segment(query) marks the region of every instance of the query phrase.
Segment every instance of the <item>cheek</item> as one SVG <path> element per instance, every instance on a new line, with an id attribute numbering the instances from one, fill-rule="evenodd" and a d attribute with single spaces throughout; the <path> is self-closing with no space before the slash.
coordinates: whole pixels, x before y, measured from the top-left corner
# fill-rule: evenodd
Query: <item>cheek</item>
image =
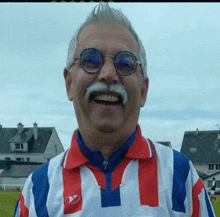
<path id="1" fill-rule="evenodd" d="M 138 100 L 141 94 L 141 82 L 137 79 L 133 80 L 132 80 L 127 87 L 128 94 L 131 96 L 129 97 L 131 101 L 135 101 Z"/>

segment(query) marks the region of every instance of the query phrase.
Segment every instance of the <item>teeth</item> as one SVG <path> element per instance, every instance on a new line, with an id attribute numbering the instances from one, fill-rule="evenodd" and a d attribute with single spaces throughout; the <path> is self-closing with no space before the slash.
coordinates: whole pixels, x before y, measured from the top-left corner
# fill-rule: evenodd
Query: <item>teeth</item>
<path id="1" fill-rule="evenodd" d="M 120 99 L 116 96 L 110 95 L 96 95 L 94 98 L 94 100 L 106 101 L 111 102 L 118 102 L 119 100 Z"/>

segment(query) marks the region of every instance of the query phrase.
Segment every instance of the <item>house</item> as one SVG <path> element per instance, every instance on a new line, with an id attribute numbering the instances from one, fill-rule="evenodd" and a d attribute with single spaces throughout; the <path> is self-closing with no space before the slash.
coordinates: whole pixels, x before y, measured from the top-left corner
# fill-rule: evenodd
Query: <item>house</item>
<path id="1" fill-rule="evenodd" d="M 3 128 L 0 124 L 0 185 L 23 185 L 25 181 L 29 174 L 35 170 L 40 164 L 49 160 L 64 151 L 64 149 L 59 138 L 55 128 L 53 127 L 38 127 L 37 123 L 33 123 L 33 127 L 24 127 L 23 123 L 18 123 L 17 128 Z"/>
<path id="2" fill-rule="evenodd" d="M 6 190 L 6 188 L 17 188 L 22 189 L 23 186 L 28 176 L 36 169 L 42 164 L 40 163 L 29 162 L 15 161 L 7 161 L 3 160 L 1 161 L 0 162 L 0 187 Z"/>
<path id="3" fill-rule="evenodd" d="M 168 147 L 172 148 L 171 143 L 170 141 L 160 141 L 156 143 L 159 143 Z"/>
<path id="4" fill-rule="evenodd" d="M 191 160 L 199 175 L 202 179 L 204 183 L 206 188 L 210 188 L 212 184 L 213 177 L 215 177 L 216 181 L 216 185 L 217 191 L 219 191 L 220 193 L 220 130 L 203 131 L 199 131 L 198 129 L 195 131 L 187 131 L 185 132 L 182 144 L 181 151 L 183 153 Z"/>

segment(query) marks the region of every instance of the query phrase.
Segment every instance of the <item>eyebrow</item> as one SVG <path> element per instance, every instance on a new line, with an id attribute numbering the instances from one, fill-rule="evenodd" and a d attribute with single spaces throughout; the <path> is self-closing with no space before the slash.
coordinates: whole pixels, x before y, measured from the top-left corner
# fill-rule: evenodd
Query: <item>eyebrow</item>
<path id="1" fill-rule="evenodd" d="M 96 49 L 102 54 L 103 54 L 103 49 L 99 47 L 93 46 L 89 46 L 85 47 L 79 50 L 80 54 L 75 56 L 75 58 L 79 58 L 82 52 L 87 49 L 91 48 Z M 114 56 L 118 54 L 120 52 L 124 51 L 128 51 L 132 53 L 136 56 L 137 60 L 141 59 L 139 57 L 139 53 L 134 52 L 130 50 L 121 49 L 123 50 L 116 51 L 114 54 Z"/>
<path id="2" fill-rule="evenodd" d="M 81 53 L 85 50 L 91 48 L 96 49 L 101 53 L 103 53 L 103 49 L 99 47 L 91 46 L 87 46 L 79 50 L 80 55 L 79 53 L 79 55 L 74 55 L 74 58 L 78 57 L 76 58 L 80 57 Z"/>

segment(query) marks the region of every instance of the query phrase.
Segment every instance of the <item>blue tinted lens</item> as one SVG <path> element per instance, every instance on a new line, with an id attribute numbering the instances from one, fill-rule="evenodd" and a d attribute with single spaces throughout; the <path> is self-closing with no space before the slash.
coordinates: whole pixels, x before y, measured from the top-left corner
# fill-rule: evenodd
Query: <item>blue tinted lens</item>
<path id="1" fill-rule="evenodd" d="M 91 48 L 84 50 L 81 55 L 80 58 L 81 65 L 83 69 L 87 72 L 92 73 L 94 73 L 100 70 L 101 66 L 102 68 L 103 61 L 102 57 L 99 51 L 95 49 Z"/>
<path id="2" fill-rule="evenodd" d="M 115 58 L 115 62 L 114 62 L 116 70 L 120 73 L 124 75 L 129 75 L 135 72 L 137 67 L 137 62 L 136 58 L 133 53 L 127 51 L 123 51 L 119 53 L 118 53 L 116 57 Z"/>

